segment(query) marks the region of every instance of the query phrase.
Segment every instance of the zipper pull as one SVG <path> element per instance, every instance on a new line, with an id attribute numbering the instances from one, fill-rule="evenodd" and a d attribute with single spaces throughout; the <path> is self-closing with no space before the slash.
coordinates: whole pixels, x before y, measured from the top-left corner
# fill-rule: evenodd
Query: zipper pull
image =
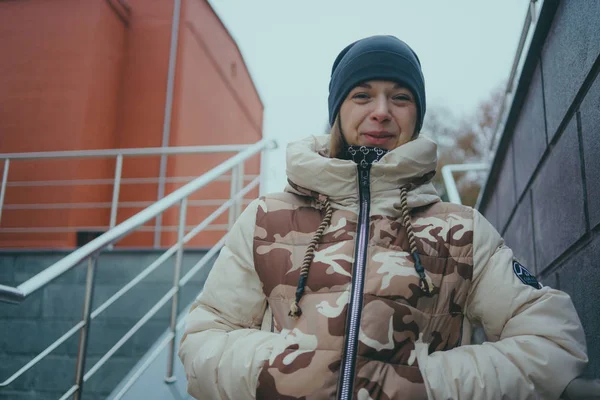
<path id="1" fill-rule="evenodd" d="M 369 187 L 370 181 L 370 172 L 369 174 L 370 165 L 366 164 L 368 165 L 359 165 L 359 185 L 363 188 Z"/>

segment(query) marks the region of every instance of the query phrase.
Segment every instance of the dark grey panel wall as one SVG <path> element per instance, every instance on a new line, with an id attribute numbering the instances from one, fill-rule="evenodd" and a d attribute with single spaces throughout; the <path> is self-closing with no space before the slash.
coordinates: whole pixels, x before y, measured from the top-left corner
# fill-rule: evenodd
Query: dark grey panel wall
<path id="1" fill-rule="evenodd" d="M 531 195 L 529 192 L 525 198 L 516 209 L 515 214 L 504 235 L 506 242 L 512 249 L 516 258 L 522 263 L 533 270 L 537 273 L 535 258 L 534 246 L 533 215 L 531 205 Z"/>
<path id="2" fill-rule="evenodd" d="M 576 119 L 572 119 L 564 133 L 535 178 L 532 187 L 534 217 L 535 249 L 540 271 L 543 271 L 566 250 L 580 239 L 586 233 L 586 220 L 584 212 L 584 195 L 577 127 Z"/>
<path id="3" fill-rule="evenodd" d="M 551 141 L 558 133 L 558 129 L 568 110 L 572 106 L 576 96 L 597 59 L 600 49 L 600 18 L 600 1 L 575 0 L 561 2 L 542 52 L 542 62 L 544 74 L 544 87 L 545 93 L 548 131 Z"/>
<path id="4" fill-rule="evenodd" d="M 511 145 L 508 150 L 499 176 L 496 189 L 498 193 L 497 200 L 497 224 L 503 231 L 507 224 L 510 216 L 516 204 L 515 182 L 514 165 L 514 157 L 513 146 Z"/>
<path id="5" fill-rule="evenodd" d="M 589 356 L 591 360 L 588 375 L 600 378 L 600 330 L 600 315 L 598 303 L 598 290 L 600 282 L 600 236 L 596 235 L 590 240 L 585 242 L 579 251 L 573 251 L 556 272 L 559 288 L 570 294 L 584 326 L 586 330 L 586 338 Z"/>
<path id="6" fill-rule="evenodd" d="M 519 118 L 514 131 L 513 143 L 515 162 L 516 178 L 516 196 L 520 197 L 532 176 L 542 157 L 547 147 L 547 140 L 543 93 L 543 88 L 541 64 L 538 64 L 529 88 L 522 111 L 521 118 Z"/>
<path id="7" fill-rule="evenodd" d="M 485 189 L 487 197 L 480 210 L 499 230 L 517 257 L 533 269 L 544 284 L 564 290 L 571 295 L 585 329 L 590 355 L 590 363 L 586 375 L 600 378 L 600 304 L 597 293 L 600 283 L 600 25 L 600 1 L 561 1 L 544 42 L 531 50 L 536 64 L 518 110 L 513 110 L 515 119 L 505 132 L 507 155 L 494 166 L 499 174 Z M 506 162 L 514 156 L 512 167 Z"/>
<path id="8" fill-rule="evenodd" d="M 580 114 L 582 138 L 582 150 L 584 158 L 585 170 L 585 181 L 587 188 L 587 204 L 589 211 L 589 222 L 591 227 L 594 228 L 600 224 L 600 79 L 596 78 L 593 84 L 582 103 L 580 109 Z"/>

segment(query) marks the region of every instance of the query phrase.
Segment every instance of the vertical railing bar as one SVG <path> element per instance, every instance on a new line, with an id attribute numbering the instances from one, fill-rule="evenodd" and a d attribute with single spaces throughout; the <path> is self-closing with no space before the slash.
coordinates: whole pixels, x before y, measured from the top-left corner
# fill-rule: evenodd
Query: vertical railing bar
<path id="1" fill-rule="evenodd" d="M 183 254 L 186 219 L 187 203 L 188 200 L 186 196 L 180 203 L 178 233 L 178 246 L 174 268 L 173 285 L 175 292 L 172 298 L 172 304 L 170 324 L 170 331 L 173 336 L 169 348 L 167 372 L 165 379 L 165 383 L 172 383 L 176 381 L 176 377 L 174 374 L 174 361 L 176 351 L 177 319 L 181 269 Z"/>
<path id="2" fill-rule="evenodd" d="M 109 228 L 110 230 L 116 226 L 118 207 L 118 202 L 119 198 L 122 173 L 123 158 L 123 154 L 118 154 L 116 160 L 115 172 L 111 210 Z M 109 250 L 113 250 L 114 244 L 110 244 L 108 247 Z"/>
<path id="3" fill-rule="evenodd" d="M 162 232 L 162 212 L 156 216 L 155 222 L 154 235 L 153 246 L 156 250 L 160 247 Z M 158 192 L 157 201 L 160 201 L 164 196 L 164 177 L 159 177 L 159 187 Z"/>
<path id="4" fill-rule="evenodd" d="M 6 158 L 4 163 L 4 167 L 3 174 L 2 183 L 0 191 L 0 221 L 1 221 L 3 205 L 4 203 L 5 193 L 7 184 L 9 167 L 10 163 L 10 159 Z"/>
<path id="5" fill-rule="evenodd" d="M 85 323 L 81 330 L 78 351 L 76 369 L 75 384 L 78 388 L 73 396 L 73 400 L 82 400 L 85 365 L 87 354 L 88 341 L 91 322 L 91 313 L 93 300 L 95 281 L 95 273 L 97 262 L 97 255 L 95 254 L 88 259 L 88 265 L 86 281 L 86 286 L 82 318 Z"/>
<path id="6" fill-rule="evenodd" d="M 231 178 L 230 185 L 230 195 L 228 201 L 234 198 L 237 192 L 237 183 L 238 179 L 237 178 L 238 170 L 236 165 L 231 169 L 231 173 L 230 178 Z M 228 223 L 229 229 L 230 231 L 235 221 L 235 203 L 232 203 L 229 209 L 228 214 Z"/>
<path id="7" fill-rule="evenodd" d="M 110 230 L 116 226 L 118 207 L 118 203 L 120 191 L 120 187 L 122 174 L 123 156 L 122 154 L 119 154 L 116 159 L 115 175 L 114 182 L 112 201 L 111 205 Z"/>
<path id="8" fill-rule="evenodd" d="M 260 197 L 265 190 L 266 180 L 265 172 L 264 171 L 264 167 L 266 163 L 265 158 L 265 154 L 266 152 L 264 150 L 259 153 L 260 158 L 259 167 L 259 175 L 260 181 L 258 193 Z"/>
<path id="9" fill-rule="evenodd" d="M 21 368 L 5 381 L 0 383 L 0 389 L 9 385 L 17 379 L 24 373 L 31 369 L 32 367 L 36 365 L 49 354 L 57 348 L 74 335 L 80 329 L 85 326 L 85 322 L 81 321 L 74 326 L 67 332 L 49 346 L 43 351 Z"/>
<path id="10" fill-rule="evenodd" d="M 172 110 L 173 96 L 175 84 L 176 65 L 178 45 L 178 39 L 180 26 L 181 0 L 175 0 L 174 4 L 171 28 L 171 35 L 167 76 L 167 82 L 165 103 L 162 138 L 161 145 L 163 149 L 169 147 L 171 128 Z M 160 158 L 159 177 L 158 197 L 157 201 L 159 201 L 165 196 L 165 180 L 167 173 L 167 154 L 163 153 Z M 154 248 L 160 247 L 161 239 L 161 234 L 162 214 L 159 214 L 156 219 L 154 241 Z"/>
<path id="11" fill-rule="evenodd" d="M 244 187 L 244 175 L 245 171 L 244 166 L 244 162 L 241 162 L 238 166 L 238 178 L 236 194 L 240 192 Z M 243 197 L 237 199 L 235 205 L 235 218 L 234 223 L 235 223 L 241 214 L 242 208 Z"/>
<path id="12" fill-rule="evenodd" d="M 158 313 L 161 309 L 175 294 L 176 290 L 172 287 L 149 311 L 114 344 L 108 352 L 103 355 L 89 370 L 85 375 L 83 379 L 86 383 L 127 341 L 134 335 L 152 318 Z"/>
<path id="13" fill-rule="evenodd" d="M 459 192 L 454 178 L 452 169 L 443 167 L 442 170 L 442 175 L 446 190 L 449 202 L 457 204 L 462 204 Z"/>

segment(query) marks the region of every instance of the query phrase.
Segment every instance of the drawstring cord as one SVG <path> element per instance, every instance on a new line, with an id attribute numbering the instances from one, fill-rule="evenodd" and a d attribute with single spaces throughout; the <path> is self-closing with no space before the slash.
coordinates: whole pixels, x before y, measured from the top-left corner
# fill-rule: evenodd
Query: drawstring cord
<path id="1" fill-rule="evenodd" d="M 322 237 L 324 232 L 330 226 L 333 210 L 328 199 L 326 196 L 320 195 L 318 201 L 321 207 L 325 209 L 325 214 L 318 229 L 315 233 L 306 251 L 300 272 L 300 276 L 296 291 L 295 301 L 290 306 L 289 316 L 294 319 L 298 319 L 302 315 L 302 311 L 299 305 L 299 303 L 304 293 L 306 282 L 308 275 L 310 266 L 314 258 L 316 249 Z"/>
<path id="2" fill-rule="evenodd" d="M 426 274 L 417 251 L 415 236 L 408 209 L 407 194 L 407 187 L 402 187 L 400 192 L 402 217 L 404 225 L 407 231 L 409 242 L 411 255 L 412 255 L 415 265 L 415 269 L 419 276 L 420 288 L 427 296 L 431 296 L 434 289 L 434 285 L 430 277 Z"/>
<path id="3" fill-rule="evenodd" d="M 310 266 L 314 258 L 317 247 L 325 231 L 330 225 L 333 212 L 329 199 L 326 196 L 320 195 L 318 201 L 321 207 L 325 209 L 325 214 L 318 229 L 315 233 L 305 253 L 302 266 L 300 270 L 300 276 L 296 291 L 295 299 L 292 303 L 288 314 L 292 319 L 297 319 L 303 314 L 299 304 L 304 293 Z M 427 296 L 431 296 L 435 287 L 430 277 L 426 274 L 418 253 L 417 249 L 415 236 L 408 209 L 407 196 L 407 188 L 402 186 L 400 195 L 401 199 L 401 210 L 403 223 L 407 231 L 411 254 L 415 264 L 415 269 L 419 276 L 419 285 L 421 289 Z"/>

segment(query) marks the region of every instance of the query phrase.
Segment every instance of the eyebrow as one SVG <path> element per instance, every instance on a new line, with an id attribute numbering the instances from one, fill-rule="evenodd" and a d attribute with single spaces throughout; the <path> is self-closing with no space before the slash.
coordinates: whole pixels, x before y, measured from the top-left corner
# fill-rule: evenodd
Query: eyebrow
<path id="1" fill-rule="evenodd" d="M 394 89 L 407 89 L 408 91 L 408 88 L 402 84 L 398 83 L 397 82 L 394 86 Z M 362 87 L 370 89 L 372 88 L 370 84 L 366 83 L 362 83 L 356 86 L 358 87 Z"/>
<path id="2" fill-rule="evenodd" d="M 409 88 L 402 84 L 398 83 L 396 83 L 393 88 L 394 89 L 403 89 L 407 90 L 411 98 L 415 97 L 414 96 Z M 365 82 L 364 82 L 360 84 L 355 87 L 360 87 L 368 89 L 372 89 L 372 86 L 369 84 Z"/>

